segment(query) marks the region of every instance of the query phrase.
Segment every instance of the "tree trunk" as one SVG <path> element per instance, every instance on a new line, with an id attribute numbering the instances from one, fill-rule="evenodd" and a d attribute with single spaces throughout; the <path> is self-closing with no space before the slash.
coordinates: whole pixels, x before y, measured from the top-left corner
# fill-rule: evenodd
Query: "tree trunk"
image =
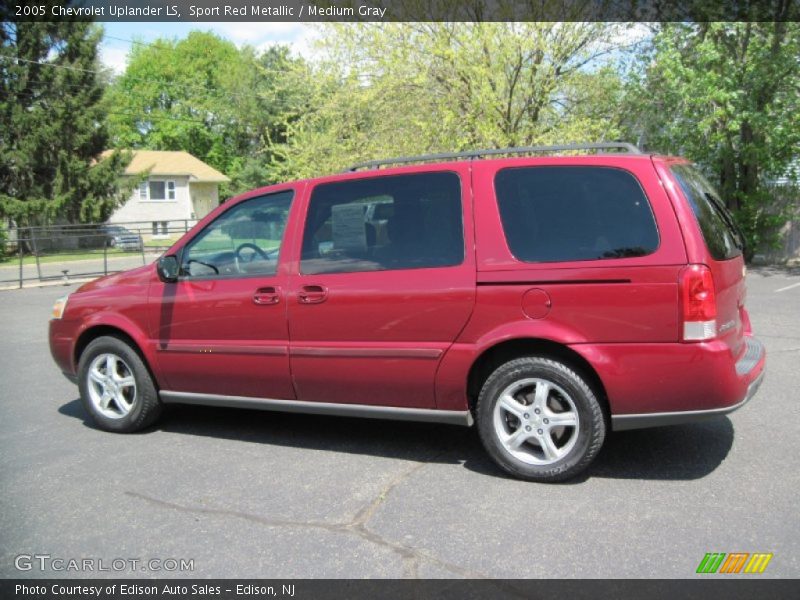
<path id="1" fill-rule="evenodd" d="M 759 185 L 759 167 L 756 155 L 754 151 L 756 147 L 761 146 L 760 136 L 757 135 L 748 121 L 744 121 L 741 125 L 740 132 L 740 139 L 741 145 L 739 155 L 739 171 L 740 175 L 738 188 L 741 196 L 750 198 L 757 192 Z"/>

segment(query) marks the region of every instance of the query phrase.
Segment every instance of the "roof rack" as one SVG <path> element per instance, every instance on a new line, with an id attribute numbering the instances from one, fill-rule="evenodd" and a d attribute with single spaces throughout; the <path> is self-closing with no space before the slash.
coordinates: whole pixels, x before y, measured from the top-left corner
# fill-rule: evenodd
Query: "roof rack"
<path id="1" fill-rule="evenodd" d="M 642 154 L 641 150 L 633 144 L 621 142 L 603 142 L 595 143 L 521 147 L 476 150 L 453 153 L 443 153 L 406 157 L 399 157 L 387 159 L 370 161 L 356 164 L 349 167 L 346 171 L 356 171 L 360 169 L 375 169 L 381 166 L 407 164 L 420 162 L 441 161 L 457 159 L 473 159 L 488 156 L 514 154 L 526 154 L 589 150 L 616 150 L 632 154 Z"/>

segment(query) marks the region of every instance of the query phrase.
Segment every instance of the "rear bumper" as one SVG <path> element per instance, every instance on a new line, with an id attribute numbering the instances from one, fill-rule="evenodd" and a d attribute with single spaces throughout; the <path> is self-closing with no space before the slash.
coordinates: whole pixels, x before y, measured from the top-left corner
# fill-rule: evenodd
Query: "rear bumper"
<path id="1" fill-rule="evenodd" d="M 143 242 L 141 239 L 125 239 L 123 240 L 118 240 L 115 246 L 119 249 L 126 250 L 139 250 L 142 248 Z"/>
<path id="2" fill-rule="evenodd" d="M 617 431 L 656 427 L 689 423 L 726 415 L 742 407 L 755 395 L 763 380 L 765 372 L 763 370 L 753 382 L 749 384 L 744 398 L 739 402 L 729 407 L 692 411 L 687 411 L 618 415 L 612 416 L 612 430 Z"/>
<path id="3" fill-rule="evenodd" d="M 612 426 L 615 431 L 678 424 L 725 415 L 743 406 L 754 396 L 763 380 L 766 359 L 763 345 L 755 338 L 747 336 L 744 341 L 746 347 L 735 356 L 729 346 L 719 341 L 694 344 L 627 344 L 579 346 L 572 347 L 584 356 L 596 370 L 606 389 L 611 411 Z"/>

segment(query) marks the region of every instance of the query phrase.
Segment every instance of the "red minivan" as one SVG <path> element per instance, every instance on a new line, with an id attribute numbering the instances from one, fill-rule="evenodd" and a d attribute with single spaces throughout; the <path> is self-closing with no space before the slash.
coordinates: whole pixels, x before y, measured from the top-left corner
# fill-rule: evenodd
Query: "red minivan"
<path id="1" fill-rule="evenodd" d="M 764 377 L 765 348 L 752 335 L 745 300 L 745 269 L 742 236 L 711 184 L 685 159 L 643 154 L 629 144 L 590 144 L 579 146 L 519 148 L 375 161 L 332 176 L 266 187 L 239 196 L 218 207 L 153 264 L 90 282 L 57 303 L 50 325 L 50 349 L 59 368 L 79 386 L 84 406 L 101 429 L 128 433 L 153 424 L 165 404 L 182 403 L 471 425 L 475 422 L 486 451 L 501 468 L 520 479 L 561 481 L 585 469 L 598 453 L 608 431 L 681 423 L 732 412 L 750 399 Z"/>

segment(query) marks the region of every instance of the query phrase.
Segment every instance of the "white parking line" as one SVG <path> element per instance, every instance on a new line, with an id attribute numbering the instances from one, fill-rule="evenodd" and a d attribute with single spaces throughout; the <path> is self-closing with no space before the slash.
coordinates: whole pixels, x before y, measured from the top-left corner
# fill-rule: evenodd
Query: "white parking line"
<path id="1" fill-rule="evenodd" d="M 775 290 L 776 293 L 786 291 L 800 286 L 800 282 Z"/>

